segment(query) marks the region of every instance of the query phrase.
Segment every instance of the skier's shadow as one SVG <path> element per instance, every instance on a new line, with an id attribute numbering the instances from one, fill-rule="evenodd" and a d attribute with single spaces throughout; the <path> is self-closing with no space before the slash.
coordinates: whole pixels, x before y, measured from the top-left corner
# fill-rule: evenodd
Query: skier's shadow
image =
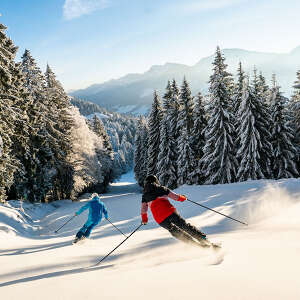
<path id="1" fill-rule="evenodd" d="M 51 272 L 43 274 L 31 276 L 23 278 L 0 283 L 0 287 L 3 287 L 13 285 L 20 283 L 22 283 L 34 281 L 43 279 L 56 277 L 68 275 L 73 274 L 77 274 L 100 270 L 112 267 L 113 265 L 114 264 L 111 264 L 107 265 L 97 266 L 85 267 L 87 268 L 82 267 L 73 269 L 66 270 L 54 272 Z"/>
<path id="2" fill-rule="evenodd" d="M 52 244 L 46 244 L 35 246 L 30 247 L 26 248 L 22 248 L 10 249 L 0 250 L 0 256 L 9 256 L 14 255 L 29 254 L 38 252 L 47 251 L 64 247 L 72 245 L 71 244 L 70 240 L 65 242 L 58 243 Z"/>

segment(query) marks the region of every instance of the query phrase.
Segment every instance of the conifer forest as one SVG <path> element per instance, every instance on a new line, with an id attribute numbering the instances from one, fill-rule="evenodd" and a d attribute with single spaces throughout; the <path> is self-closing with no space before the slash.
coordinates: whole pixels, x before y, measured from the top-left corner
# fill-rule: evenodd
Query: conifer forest
<path id="1" fill-rule="evenodd" d="M 44 74 L 29 51 L 25 50 L 19 63 L 15 59 L 18 49 L 6 34 L 6 27 L 1 23 L 0 28 L 1 65 L 0 98 L 0 154 L 0 201 L 12 199 L 21 199 L 33 202 L 46 202 L 69 198 L 74 200 L 83 193 L 92 191 L 105 192 L 109 184 L 133 168 L 137 182 L 142 188 L 146 175 L 156 174 L 163 185 L 173 189 L 184 184 L 218 184 L 260 179 L 276 179 L 298 177 L 300 170 L 300 139 L 299 135 L 300 121 L 299 109 L 300 97 L 300 71 L 295 74 L 295 82 L 290 85 L 294 90 L 290 99 L 282 95 L 275 73 L 270 82 L 253 65 L 253 74 L 246 74 L 243 70 L 242 62 L 238 65 L 236 74 L 229 74 L 221 49 L 217 47 L 210 77 L 208 93 L 192 95 L 188 81 L 184 77 L 181 86 L 172 78 L 167 82 L 165 93 L 161 96 L 154 90 L 153 103 L 148 115 L 137 117 L 110 112 L 93 103 L 69 97 L 48 64 Z"/>
<path id="2" fill-rule="evenodd" d="M 217 47 L 210 77 L 208 94 L 203 95 L 200 91 L 196 96 L 191 95 L 189 84 L 184 77 L 181 87 L 172 78 L 167 84 L 165 93 L 161 99 L 155 91 L 152 107 L 148 118 L 141 117 L 138 122 L 135 153 L 135 176 L 141 187 L 147 174 L 157 174 L 161 183 L 172 189 L 184 184 L 220 184 L 261 179 L 275 179 L 299 177 L 300 167 L 299 157 L 300 145 L 299 135 L 300 121 L 299 115 L 300 107 L 300 70 L 295 77 L 295 82 L 290 85 L 295 88 L 292 95 L 289 99 L 280 92 L 280 84 L 276 79 L 276 74 L 273 74 L 272 80 L 268 84 L 262 73 L 253 66 L 253 74 L 246 74 L 241 63 L 237 67 L 237 71 L 235 75 L 228 73 L 226 62 L 219 47 Z"/>
<path id="3" fill-rule="evenodd" d="M 25 50 L 20 62 L 15 62 L 16 53 L 18 49 L 6 34 L 6 27 L 0 23 L 0 121 L 0 201 L 15 199 L 27 200 L 31 202 L 46 202 L 64 199 L 76 199 L 79 195 L 90 191 L 105 192 L 108 184 L 132 168 L 133 160 L 133 153 L 136 119 L 130 116 L 126 117 L 116 113 L 110 113 L 90 103 L 70 98 L 66 93 L 48 64 L 44 74 L 32 56 L 29 50 Z M 89 120 L 82 115 L 95 114 Z M 105 113 L 97 117 L 97 112 Z"/>

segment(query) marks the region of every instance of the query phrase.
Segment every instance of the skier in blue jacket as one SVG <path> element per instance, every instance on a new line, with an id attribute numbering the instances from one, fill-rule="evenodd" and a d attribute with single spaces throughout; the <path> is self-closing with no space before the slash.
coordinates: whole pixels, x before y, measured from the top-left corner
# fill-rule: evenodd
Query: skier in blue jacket
<path id="1" fill-rule="evenodd" d="M 77 216 L 81 214 L 84 210 L 89 209 L 89 214 L 88 219 L 81 229 L 77 232 L 75 239 L 73 243 L 77 243 L 80 240 L 87 238 L 90 234 L 93 228 L 100 222 L 102 218 L 102 214 L 104 214 L 105 218 L 108 219 L 108 213 L 106 208 L 104 204 L 100 199 L 99 195 L 97 193 L 93 193 L 90 201 L 79 209 L 74 215 Z"/>

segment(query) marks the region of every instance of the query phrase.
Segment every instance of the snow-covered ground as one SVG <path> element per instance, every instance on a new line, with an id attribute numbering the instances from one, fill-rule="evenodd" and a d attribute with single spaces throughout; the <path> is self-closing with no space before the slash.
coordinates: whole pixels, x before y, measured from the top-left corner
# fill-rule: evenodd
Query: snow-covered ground
<path id="1" fill-rule="evenodd" d="M 185 194 L 191 199 L 238 219 L 248 222 L 250 226 L 245 226 L 188 202 L 174 203 L 181 215 L 208 234 L 209 240 L 222 242 L 223 249 L 217 252 L 187 245 L 173 239 L 169 233 L 155 224 L 150 213 L 149 224 L 139 230 L 98 267 L 89 267 L 94 264 L 125 238 L 104 219 L 93 232 L 90 240 L 80 245 L 70 245 L 74 235 L 86 219 L 87 212 L 75 218 L 56 234 L 53 232 L 72 216 L 75 211 L 87 201 L 87 197 L 78 202 L 64 201 L 41 205 L 21 204 L 16 201 L 0 206 L 0 297 L 7 300 L 16 299 L 73 299 L 140 299 L 220 299 L 224 300 L 245 299 L 300 300 L 300 181 L 296 179 L 275 181 L 255 181 L 226 185 L 202 186 L 182 186 L 176 192 Z M 130 176 L 112 185 L 108 194 L 103 195 L 103 200 L 108 208 L 111 220 L 127 235 L 140 224 L 140 208 L 141 194 Z"/>

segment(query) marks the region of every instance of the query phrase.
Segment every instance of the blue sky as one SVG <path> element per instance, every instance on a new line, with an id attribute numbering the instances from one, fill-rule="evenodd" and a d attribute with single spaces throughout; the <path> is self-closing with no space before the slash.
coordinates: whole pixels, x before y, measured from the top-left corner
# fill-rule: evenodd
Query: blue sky
<path id="1" fill-rule="evenodd" d="M 8 27 L 7 33 L 19 47 L 18 60 L 26 48 L 30 50 L 42 69 L 49 63 L 67 90 L 82 88 L 94 83 L 98 83 L 130 73 L 141 73 L 146 71 L 153 65 L 173 62 L 193 65 L 203 57 L 211 55 L 218 44 L 222 48 L 241 48 L 249 50 L 272 52 L 288 52 L 300 45 L 300 20 L 299 16 L 300 0 L 137 0 L 1 0 L 0 11 L 2 15 L 0 21 Z"/>

